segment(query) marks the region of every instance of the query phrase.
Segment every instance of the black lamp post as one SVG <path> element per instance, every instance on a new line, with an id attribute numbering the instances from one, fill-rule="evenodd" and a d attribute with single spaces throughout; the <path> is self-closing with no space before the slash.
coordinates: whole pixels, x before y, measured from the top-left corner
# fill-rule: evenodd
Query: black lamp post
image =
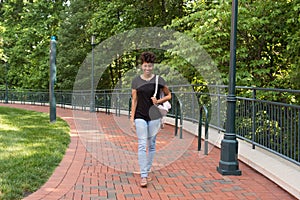
<path id="1" fill-rule="evenodd" d="M 95 42 L 95 37 L 93 34 L 91 38 L 92 52 L 92 63 L 91 78 L 91 91 L 90 108 L 90 112 L 95 112 L 95 100 L 94 85 L 94 48 L 96 43 Z"/>
<path id="2" fill-rule="evenodd" d="M 56 122 L 56 101 L 54 88 L 56 80 L 56 62 L 57 44 L 57 40 L 56 36 L 51 36 L 50 45 L 50 71 L 49 90 L 49 95 L 50 113 L 50 122 L 52 123 Z"/>
<path id="3" fill-rule="evenodd" d="M 229 89 L 227 99 L 227 112 L 226 131 L 223 139 L 221 143 L 221 159 L 219 162 L 219 167 L 216 168 L 218 172 L 223 175 L 241 175 L 241 171 L 239 170 L 238 159 L 237 157 L 238 153 L 238 141 L 236 140 L 235 125 L 235 118 L 236 100 L 235 91 L 236 67 L 236 48 L 237 26 L 238 4 L 238 0 L 232 0 L 232 7 L 231 30 L 230 53 L 230 66 Z"/>

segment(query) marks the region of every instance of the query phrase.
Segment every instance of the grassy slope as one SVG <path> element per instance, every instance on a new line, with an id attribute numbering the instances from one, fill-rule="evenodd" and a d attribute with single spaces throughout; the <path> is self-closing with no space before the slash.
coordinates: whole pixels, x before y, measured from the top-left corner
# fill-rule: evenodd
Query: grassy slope
<path id="1" fill-rule="evenodd" d="M 69 130 L 70 130 L 68 124 L 60 118 L 58 118 L 56 123 L 49 123 L 49 114 L 10 108 L 0 107 L 0 199 L 6 200 L 11 199 L 21 199 L 25 196 L 37 190 L 46 182 L 60 162 L 70 141 Z"/>

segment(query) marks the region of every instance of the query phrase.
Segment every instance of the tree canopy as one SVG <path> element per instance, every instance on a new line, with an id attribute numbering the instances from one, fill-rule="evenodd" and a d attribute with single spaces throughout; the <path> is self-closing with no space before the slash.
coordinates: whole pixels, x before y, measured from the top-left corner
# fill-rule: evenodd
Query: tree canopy
<path id="1" fill-rule="evenodd" d="M 1 62 L 0 73 L 0 88 L 5 84 L 5 71 L 4 64 L 8 63 L 9 69 L 8 74 L 9 88 L 35 89 L 47 89 L 49 80 L 49 45 L 51 35 L 56 35 L 58 39 L 57 72 L 56 90 L 72 89 L 76 75 L 82 63 L 92 49 L 90 36 L 95 35 L 97 44 L 113 36 L 135 28 L 152 27 L 161 27 L 183 33 L 191 37 L 206 50 L 215 63 L 222 76 L 222 81 L 227 85 L 228 79 L 230 47 L 231 1 L 174 0 L 154 0 L 150 1 L 120 0 L 109 1 L 105 0 L 66 0 L 62 1 L 52 0 L 39 1 L 35 0 L 1 0 L 0 5 L 0 58 Z M 296 0 L 273 0 L 259 1 L 239 0 L 237 48 L 237 85 L 249 86 L 300 89 L 299 55 L 300 39 L 299 17 L 300 7 L 300 2 Z M 137 57 L 140 51 L 128 52 L 112 62 L 104 74 L 104 80 L 99 83 L 98 88 L 112 88 L 125 72 L 133 68 L 137 61 Z M 189 62 L 169 52 L 157 51 L 159 59 L 168 66 L 177 70 L 192 83 L 206 83 L 195 71 L 191 70 Z M 186 51 L 186 49 L 174 49 L 174 51 Z M 191 54 L 195 58 L 199 55 Z"/>

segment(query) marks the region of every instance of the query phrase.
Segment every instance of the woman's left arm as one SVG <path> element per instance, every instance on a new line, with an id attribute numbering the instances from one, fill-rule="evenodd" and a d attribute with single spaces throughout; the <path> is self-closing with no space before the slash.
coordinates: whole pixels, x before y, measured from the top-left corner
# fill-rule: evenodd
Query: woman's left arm
<path id="1" fill-rule="evenodd" d="M 162 90 L 165 96 L 163 98 L 159 99 L 157 103 L 160 104 L 165 103 L 163 102 L 169 101 L 172 97 L 172 95 L 170 91 L 166 85 L 162 88 Z"/>
<path id="2" fill-rule="evenodd" d="M 167 86 L 166 85 L 162 88 L 163 94 L 164 92 L 164 97 L 159 99 L 156 99 L 156 97 L 151 97 L 151 99 L 154 105 L 161 104 L 165 102 L 170 100 L 172 97 L 172 95 Z"/>

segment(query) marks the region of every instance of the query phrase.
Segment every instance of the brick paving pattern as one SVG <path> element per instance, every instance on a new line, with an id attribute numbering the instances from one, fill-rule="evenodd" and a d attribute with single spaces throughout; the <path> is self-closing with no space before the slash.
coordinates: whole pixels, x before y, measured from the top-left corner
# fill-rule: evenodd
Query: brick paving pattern
<path id="1" fill-rule="evenodd" d="M 145 189 L 139 186 L 140 177 L 135 171 L 137 167 L 137 156 L 129 154 L 137 150 L 137 141 L 135 136 L 129 128 L 129 121 L 127 116 L 116 117 L 114 114 L 96 113 L 97 119 L 101 127 L 95 133 L 78 131 L 73 111 L 68 109 L 57 108 L 57 115 L 67 121 L 71 129 L 71 142 L 62 161 L 48 181 L 37 191 L 23 199 L 30 200 L 100 200 L 104 199 L 131 200 L 160 199 L 165 200 L 220 199 L 225 200 L 244 199 L 267 200 L 278 199 L 283 200 L 295 198 L 264 176 L 243 163 L 239 161 L 239 167 L 242 172 L 242 176 L 223 176 L 216 171 L 220 157 L 220 149 L 212 148 L 207 157 L 197 150 L 197 138 L 183 130 L 184 142 L 179 141 L 178 136 L 174 136 L 174 128 L 168 125 L 158 133 L 157 144 L 158 161 L 154 162 L 154 168 L 150 175 L 153 179 Z M 12 104 L 0 104 L 0 106 L 9 106 L 49 113 L 49 107 L 43 106 Z M 104 146 L 108 143 L 113 144 L 118 150 L 112 150 L 112 146 Z M 178 150 L 185 148 L 183 152 Z M 129 152 L 127 155 L 121 152 Z"/>

